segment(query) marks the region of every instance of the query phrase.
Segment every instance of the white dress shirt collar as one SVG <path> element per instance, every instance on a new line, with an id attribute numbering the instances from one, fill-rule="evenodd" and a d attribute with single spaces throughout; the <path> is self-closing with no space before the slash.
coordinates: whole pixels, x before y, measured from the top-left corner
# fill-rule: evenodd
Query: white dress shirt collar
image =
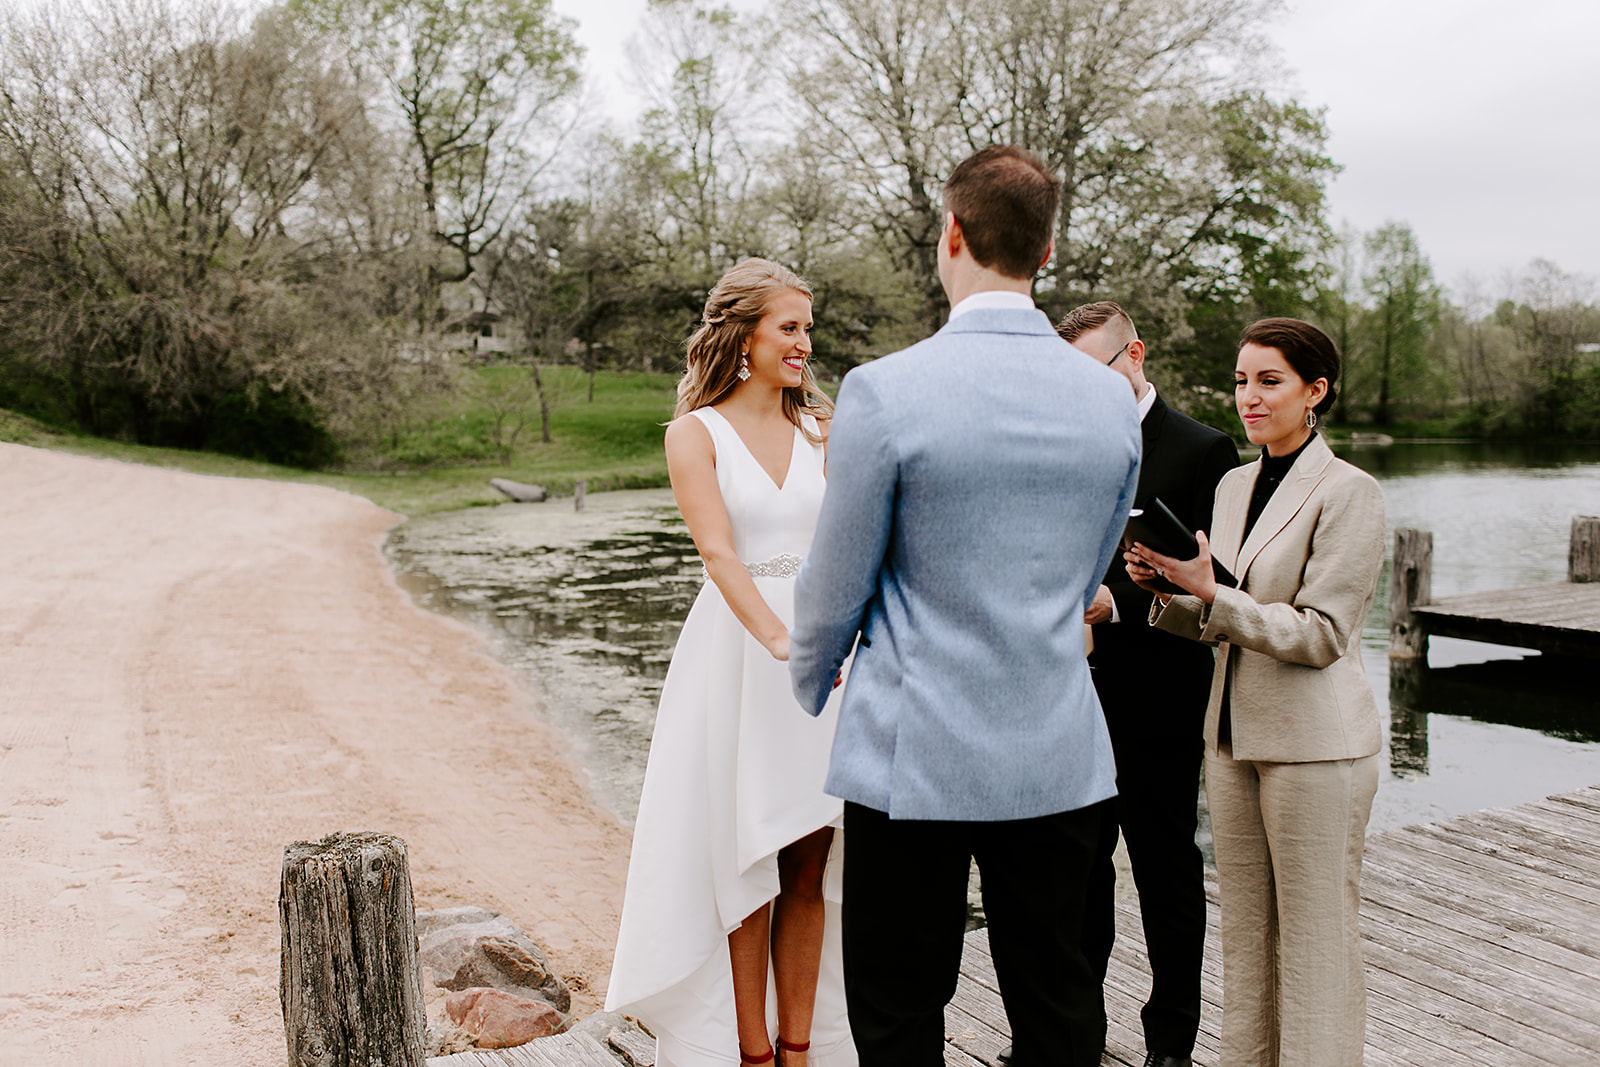
<path id="1" fill-rule="evenodd" d="M 1153 383 L 1146 383 L 1150 386 L 1142 397 L 1137 400 L 1137 409 L 1141 423 L 1152 409 L 1156 398 L 1156 390 Z"/>
<path id="2" fill-rule="evenodd" d="M 948 319 L 953 321 L 959 316 L 968 312 L 983 309 L 1033 310 L 1035 305 L 1030 295 L 1008 290 L 987 290 L 970 294 L 951 309 Z"/>

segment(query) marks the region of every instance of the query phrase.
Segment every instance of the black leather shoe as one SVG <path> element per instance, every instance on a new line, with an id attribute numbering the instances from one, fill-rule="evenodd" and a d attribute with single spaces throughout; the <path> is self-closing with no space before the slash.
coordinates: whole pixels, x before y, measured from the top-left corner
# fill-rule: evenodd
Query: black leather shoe
<path id="1" fill-rule="evenodd" d="M 1010 1064 L 1013 1059 L 1013 1045 L 1008 1045 L 999 1051 L 996 1057 L 997 1062 L 1001 1064 Z"/>

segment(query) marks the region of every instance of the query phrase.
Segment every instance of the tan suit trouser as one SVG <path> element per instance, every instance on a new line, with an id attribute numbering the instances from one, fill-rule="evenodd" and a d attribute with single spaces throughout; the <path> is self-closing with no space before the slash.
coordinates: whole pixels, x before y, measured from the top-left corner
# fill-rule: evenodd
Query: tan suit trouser
<path id="1" fill-rule="evenodd" d="M 1366 995 L 1359 929 L 1360 876 L 1365 830 L 1379 777 L 1378 755 L 1351 760 L 1281 763 L 1234 760 L 1228 745 L 1206 758 L 1206 788 L 1220 885 L 1224 996 L 1220 1063 L 1228 1067 L 1358 1067 L 1362 1063 L 1366 1014 Z"/>

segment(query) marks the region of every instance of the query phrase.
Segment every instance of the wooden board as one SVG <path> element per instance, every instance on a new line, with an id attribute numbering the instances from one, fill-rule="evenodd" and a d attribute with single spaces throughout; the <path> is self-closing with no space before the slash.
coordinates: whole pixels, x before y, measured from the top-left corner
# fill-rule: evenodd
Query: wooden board
<path id="1" fill-rule="evenodd" d="M 1411 609 L 1430 635 L 1468 639 L 1587 658 L 1600 658 L 1600 583 L 1555 583 L 1444 598 Z"/>
<path id="2" fill-rule="evenodd" d="M 426 1067 L 619 1067 L 621 1061 L 591 1035 L 581 1033 L 556 1035 L 532 1041 L 514 1048 L 498 1050 L 479 1050 L 426 1059 Z"/>

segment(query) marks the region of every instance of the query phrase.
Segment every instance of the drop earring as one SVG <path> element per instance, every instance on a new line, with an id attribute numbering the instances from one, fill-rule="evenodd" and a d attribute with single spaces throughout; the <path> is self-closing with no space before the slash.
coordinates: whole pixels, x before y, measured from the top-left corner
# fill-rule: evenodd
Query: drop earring
<path id="1" fill-rule="evenodd" d="M 1313 429 L 1317 426 L 1319 420 L 1315 411 L 1308 409 L 1306 414 L 1305 423 L 1308 428 Z"/>
<path id="2" fill-rule="evenodd" d="M 741 364 L 737 373 L 740 381 L 747 381 L 751 375 L 747 353 L 741 353 Z"/>

